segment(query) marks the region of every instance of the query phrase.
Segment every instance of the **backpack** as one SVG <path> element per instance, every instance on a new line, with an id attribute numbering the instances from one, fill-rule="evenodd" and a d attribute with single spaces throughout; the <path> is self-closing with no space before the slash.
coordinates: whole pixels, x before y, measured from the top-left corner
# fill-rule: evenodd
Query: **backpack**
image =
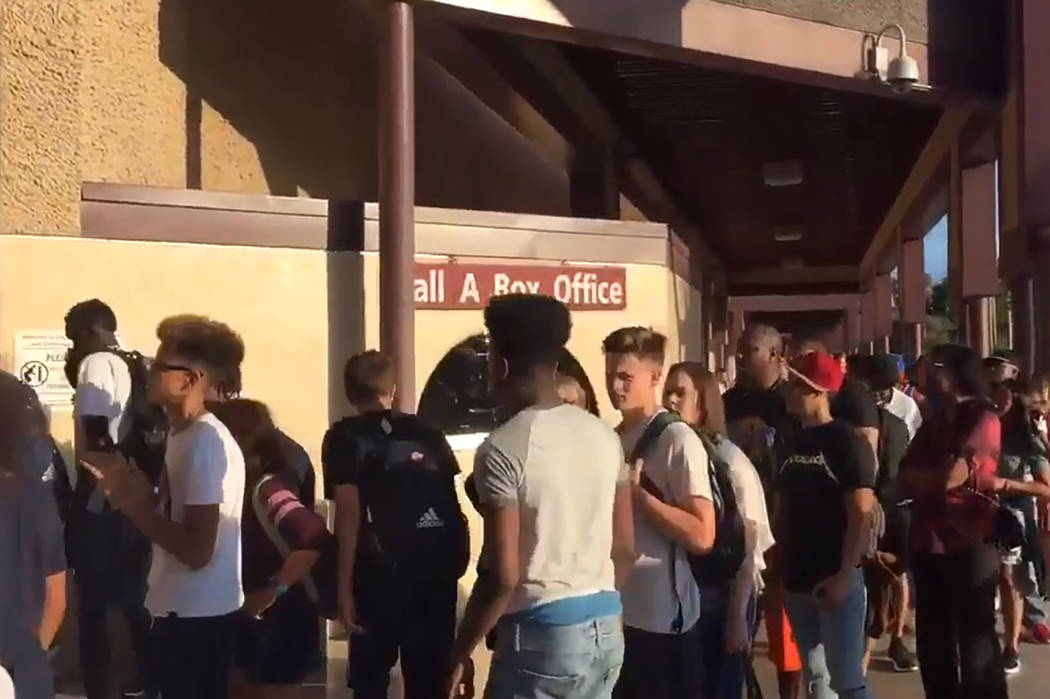
<path id="1" fill-rule="evenodd" d="M 392 423 L 406 416 L 384 416 L 379 424 L 365 423 L 372 433 L 350 435 L 356 447 L 360 474 L 358 483 L 362 519 L 358 549 L 358 566 L 362 574 L 381 573 L 384 579 L 456 581 L 467 571 L 470 553 L 468 527 L 447 462 L 453 455 L 437 453 L 419 429 L 402 436 Z"/>
<path id="2" fill-rule="evenodd" d="M 716 534 L 711 552 L 700 556 L 689 554 L 690 568 L 699 586 L 720 586 L 728 584 L 737 573 L 746 555 L 745 526 L 732 485 L 729 465 L 718 455 L 716 442 L 700 431 L 694 429 L 703 443 L 711 464 L 709 475 L 715 512 Z M 655 416 L 648 425 L 632 451 L 631 462 L 641 458 L 656 442 L 665 429 L 675 422 L 683 422 L 679 416 L 670 412 L 664 412 Z M 666 498 L 652 480 L 643 472 L 641 476 L 643 487 L 660 500 L 666 502 Z M 672 555 L 672 568 L 676 558 Z"/>
<path id="3" fill-rule="evenodd" d="M 148 399 L 148 360 L 138 352 L 114 348 L 103 350 L 120 358 L 127 367 L 130 379 L 130 391 L 124 419 L 129 422 L 124 436 L 116 446 L 118 451 L 126 458 L 135 462 L 154 486 L 158 485 L 164 468 L 168 421 L 163 409 Z M 96 484 L 95 479 L 83 469 L 78 469 L 79 474 L 70 507 L 72 512 L 79 512 L 85 509 Z"/>
<path id="4" fill-rule="evenodd" d="M 166 442 L 169 425 L 166 414 L 160 406 L 150 401 L 147 394 L 149 361 L 139 352 L 114 348 L 106 350 L 117 356 L 126 363 L 131 381 L 131 389 L 126 415 L 131 425 L 117 447 L 130 460 L 134 459 L 140 469 L 144 471 L 152 484 L 157 485 L 164 467 Z"/>
<path id="5" fill-rule="evenodd" d="M 338 602 L 337 567 L 338 555 L 334 536 L 328 533 L 325 544 L 321 549 L 319 558 L 308 574 L 300 582 L 307 597 L 323 618 L 331 620 L 339 619 L 341 615 Z M 264 475 L 251 492 L 251 505 L 257 520 L 268 537 L 283 557 L 287 558 L 292 550 L 272 520 L 269 505 L 262 495 L 263 488 L 278 476 L 272 475 Z"/>

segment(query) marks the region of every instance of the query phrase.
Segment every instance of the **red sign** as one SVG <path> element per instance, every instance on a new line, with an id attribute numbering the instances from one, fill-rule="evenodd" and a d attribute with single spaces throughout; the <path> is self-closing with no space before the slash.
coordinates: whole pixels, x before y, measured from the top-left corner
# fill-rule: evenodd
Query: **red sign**
<path id="1" fill-rule="evenodd" d="M 551 296 L 561 301 L 574 310 L 620 310 L 626 307 L 626 273 L 623 267 L 496 265 L 461 264 L 429 264 L 417 263 L 415 268 L 414 297 L 416 309 L 483 309 L 491 297 L 511 293 L 527 293 Z"/>

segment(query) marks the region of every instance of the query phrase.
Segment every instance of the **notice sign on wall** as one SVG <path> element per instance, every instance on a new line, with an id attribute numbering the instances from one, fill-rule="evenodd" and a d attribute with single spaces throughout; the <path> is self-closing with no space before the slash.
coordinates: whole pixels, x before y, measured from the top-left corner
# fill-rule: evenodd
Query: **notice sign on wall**
<path id="1" fill-rule="evenodd" d="M 547 295 L 558 299 L 574 310 L 623 310 L 626 305 L 626 270 L 620 267 L 498 265 L 466 264 L 419 264 L 415 268 L 414 297 L 416 307 L 422 309 L 483 309 L 491 297 L 511 293 L 525 293 Z"/>
<path id="2" fill-rule="evenodd" d="M 66 353 L 73 343 L 65 337 L 63 330 L 40 330 L 38 331 L 17 331 L 15 337 L 14 360 L 14 372 L 23 382 L 35 390 L 42 405 L 58 410 L 71 410 L 74 391 L 67 380 L 64 371 Z"/>

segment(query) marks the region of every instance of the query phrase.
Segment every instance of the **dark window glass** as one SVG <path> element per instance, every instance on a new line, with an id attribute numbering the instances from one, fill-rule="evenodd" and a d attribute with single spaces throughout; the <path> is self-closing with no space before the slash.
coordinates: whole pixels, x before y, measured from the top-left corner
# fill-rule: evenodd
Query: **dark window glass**
<path id="1" fill-rule="evenodd" d="M 496 402 L 490 392 L 487 379 L 488 341 L 484 334 L 476 334 L 459 343 L 444 356 L 431 374 L 423 390 L 419 405 L 419 416 L 447 435 L 478 433 L 487 433 L 500 424 L 501 419 Z M 587 397 L 588 408 L 597 415 L 597 400 L 593 389 L 579 362 L 566 349 L 559 363 L 559 371 L 576 379 L 584 389 Z"/>

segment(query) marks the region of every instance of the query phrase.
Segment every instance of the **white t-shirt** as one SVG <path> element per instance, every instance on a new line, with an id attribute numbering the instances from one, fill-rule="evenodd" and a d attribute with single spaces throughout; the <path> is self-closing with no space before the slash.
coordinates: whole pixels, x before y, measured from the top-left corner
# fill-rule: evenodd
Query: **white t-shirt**
<path id="1" fill-rule="evenodd" d="M 681 603 L 682 632 L 688 631 L 698 620 L 700 612 L 700 593 L 688 563 L 686 548 L 682 543 L 673 543 L 676 556 L 674 590 L 671 581 L 671 559 L 672 541 L 646 519 L 645 515 L 636 509 L 635 514 L 636 549 L 639 556 L 621 593 L 624 610 L 624 623 L 631 627 L 654 633 L 673 633 L 673 626 Z M 659 438 L 643 457 L 643 470 L 665 496 L 668 503 L 686 503 L 692 496 L 712 500 L 710 481 L 710 463 L 705 447 L 691 427 L 684 423 L 673 423 L 664 429 Z M 623 452 L 630 455 L 646 426 L 642 425 L 621 432 Z"/>
<path id="2" fill-rule="evenodd" d="M 83 449 L 85 437 L 80 420 L 86 416 L 101 416 L 107 419 L 111 438 L 116 445 L 124 438 L 131 427 L 131 420 L 127 418 L 132 389 L 132 382 L 126 362 L 114 352 L 103 351 L 90 354 L 83 358 L 78 368 L 78 380 L 74 398 L 75 438 L 78 451 Z M 103 509 L 104 497 L 96 487 L 86 504 L 89 511 L 99 512 Z M 73 467 L 70 481 L 75 484 L 76 471 Z"/>
<path id="3" fill-rule="evenodd" d="M 242 452 L 225 425 L 210 413 L 205 413 L 186 429 L 169 435 L 166 448 L 166 483 L 162 483 L 162 508 L 171 507 L 168 515 L 172 521 L 181 522 L 185 506 L 220 504 L 220 515 L 214 553 L 209 563 L 200 570 L 193 570 L 154 544 L 146 606 L 155 617 L 174 613 L 181 617 L 208 617 L 225 615 L 239 609 L 243 601 L 241 578 L 241 516 L 244 494 L 245 470 Z"/>
<path id="4" fill-rule="evenodd" d="M 519 549 L 523 575 L 506 611 L 512 613 L 565 599 L 616 590 L 611 556 L 613 509 L 616 485 L 627 481 L 627 470 L 617 435 L 604 421 L 574 406 L 565 405 L 546 409 L 527 408 L 491 433 L 476 453 L 474 471 L 480 502 L 496 505 L 505 504 L 520 507 Z"/>
<path id="5" fill-rule="evenodd" d="M 904 421 L 909 431 L 909 438 L 913 438 L 922 423 L 922 417 L 921 412 L 915 400 L 897 388 L 892 388 L 892 396 L 886 408 L 889 412 Z"/>

